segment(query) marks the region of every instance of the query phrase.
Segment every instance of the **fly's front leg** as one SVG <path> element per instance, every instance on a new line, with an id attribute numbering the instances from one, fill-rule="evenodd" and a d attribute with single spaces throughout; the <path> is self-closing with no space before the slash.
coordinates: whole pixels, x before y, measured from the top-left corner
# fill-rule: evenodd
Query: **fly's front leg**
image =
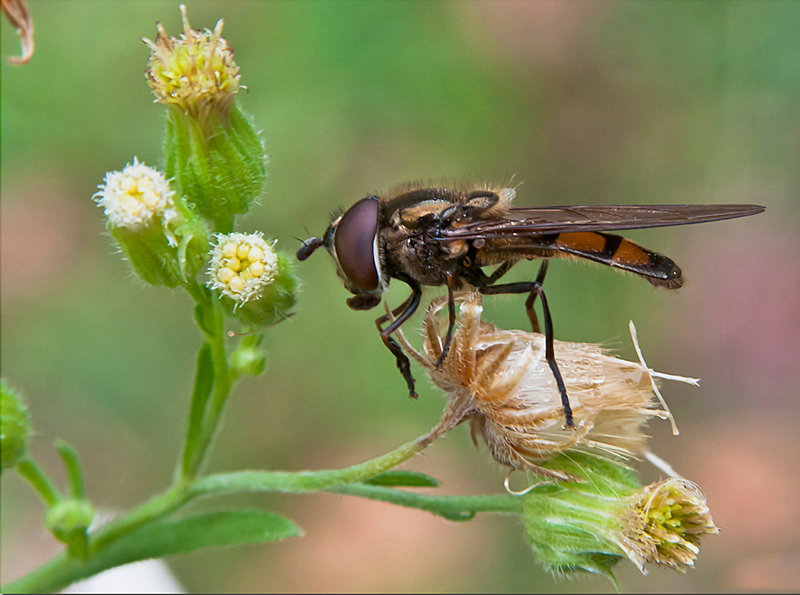
<path id="1" fill-rule="evenodd" d="M 448 354 L 452 338 L 452 335 L 456 318 L 454 292 L 455 276 L 449 272 L 447 274 L 448 302 L 449 322 L 444 344 L 441 355 L 434 365 L 438 368 L 442 363 Z"/>
<path id="2" fill-rule="evenodd" d="M 415 390 L 415 382 L 411 373 L 410 362 L 400 346 L 390 335 L 396 330 L 412 315 L 419 305 L 422 293 L 421 288 L 416 282 L 411 281 L 409 284 L 412 290 L 412 295 L 399 307 L 392 311 L 392 315 L 397 317 L 385 329 L 381 326 L 388 320 L 388 316 L 384 315 L 376 319 L 376 325 L 384 343 L 396 358 L 397 367 L 407 384 L 410 398 L 419 398 Z"/>
<path id="3" fill-rule="evenodd" d="M 538 277 L 536 282 L 522 282 L 491 286 L 483 286 L 478 288 L 481 293 L 486 295 L 495 294 L 507 294 L 530 293 L 526 305 L 530 302 L 531 312 L 533 302 L 537 296 L 541 298 L 545 329 L 545 358 L 555 378 L 560 394 L 565 416 L 566 427 L 574 428 L 573 413 L 569 401 L 563 379 L 555 359 L 554 350 L 554 338 L 551 317 L 544 292 Z M 541 270 L 539 276 L 543 278 Z"/>

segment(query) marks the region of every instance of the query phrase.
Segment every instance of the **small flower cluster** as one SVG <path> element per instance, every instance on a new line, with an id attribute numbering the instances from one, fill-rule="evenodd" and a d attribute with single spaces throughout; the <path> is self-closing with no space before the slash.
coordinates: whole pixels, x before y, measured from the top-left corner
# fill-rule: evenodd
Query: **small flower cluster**
<path id="1" fill-rule="evenodd" d="M 133 165 L 129 164 L 121 171 L 107 172 L 103 184 L 99 185 L 100 190 L 94 196 L 99 206 L 103 208 L 110 226 L 137 231 L 154 224 L 163 226 L 170 244 L 175 245 L 175 239 L 169 229 L 169 223 L 178 217 L 174 202 L 174 193 L 162 173 L 141 163 L 134 156 Z"/>
<path id="2" fill-rule="evenodd" d="M 185 6 L 180 5 L 184 32 L 178 39 L 171 38 L 160 23 L 157 24 L 158 32 L 155 42 L 142 38 L 152 51 L 146 76 L 157 102 L 176 106 L 194 118 L 202 121 L 214 105 L 226 113 L 240 87 L 239 67 L 233 61 L 233 50 L 222 36 L 223 20 L 218 22 L 213 32 L 209 30 L 192 30 L 189 24 Z"/>
<path id="3" fill-rule="evenodd" d="M 259 299 L 265 287 L 273 281 L 278 269 L 278 259 L 272 247 L 264 241 L 262 233 L 258 232 L 253 234 L 234 233 L 230 234 L 218 234 L 217 241 L 212 253 L 209 271 L 209 286 L 235 301 L 237 305 L 241 305 L 252 299 Z"/>
<path id="4" fill-rule="evenodd" d="M 620 543 L 630 558 L 643 573 L 646 562 L 682 571 L 693 565 L 699 550 L 698 544 L 700 536 L 719 533 L 719 529 L 714 524 L 705 498 L 698 486 L 687 480 L 675 477 L 667 479 L 648 486 L 633 496 L 624 516 L 624 540 Z"/>
<path id="5" fill-rule="evenodd" d="M 151 51 L 146 78 L 158 102 L 167 106 L 167 125 L 164 140 L 166 176 L 172 180 L 176 190 L 196 213 L 213 222 L 217 232 L 232 232 L 234 215 L 245 213 L 262 192 L 266 176 L 266 153 L 260 137 L 251 120 L 239 110 L 234 100 L 240 86 L 240 71 L 233 59 L 233 50 L 222 36 L 223 20 L 219 21 L 214 30 L 193 30 L 189 24 L 185 6 L 180 5 L 184 31 L 179 38 L 170 37 L 159 23 L 155 42 L 143 39 Z"/>

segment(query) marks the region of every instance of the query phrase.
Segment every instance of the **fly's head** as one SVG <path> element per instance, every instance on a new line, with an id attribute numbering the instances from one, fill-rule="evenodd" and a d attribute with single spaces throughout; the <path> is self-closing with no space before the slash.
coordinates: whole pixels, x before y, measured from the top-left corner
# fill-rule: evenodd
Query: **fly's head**
<path id="1" fill-rule="evenodd" d="M 298 260 L 302 261 L 309 257 L 317 248 L 324 246 L 335 262 L 338 274 L 345 286 L 354 296 L 347 300 L 348 307 L 357 310 L 365 310 L 373 308 L 380 303 L 382 293 L 386 288 L 388 281 L 382 271 L 380 237 L 380 208 L 379 199 L 373 195 L 358 201 L 330 224 L 322 238 L 311 238 L 305 241 L 297 253 Z"/>

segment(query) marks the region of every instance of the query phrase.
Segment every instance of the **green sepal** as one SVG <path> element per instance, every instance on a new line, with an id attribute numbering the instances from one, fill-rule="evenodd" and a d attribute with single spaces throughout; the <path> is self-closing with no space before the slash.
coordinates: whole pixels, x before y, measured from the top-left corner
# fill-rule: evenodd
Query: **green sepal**
<path id="1" fill-rule="evenodd" d="M 545 483 L 524 495 L 523 519 L 527 541 L 546 568 L 557 573 L 581 571 L 604 574 L 614 581 L 610 568 L 626 555 L 619 545 L 618 539 L 622 534 L 622 512 L 628 503 L 627 499 L 641 488 L 631 470 L 610 460 L 571 451 L 568 456 L 561 454 L 544 463 L 544 467 L 564 471 L 583 480 L 578 482 Z"/>
<path id="2" fill-rule="evenodd" d="M 216 232 L 231 232 L 234 216 L 245 213 L 262 192 L 266 176 L 266 156 L 262 142 L 252 122 L 233 104 L 226 115 L 213 110 L 202 126 L 195 120 L 175 106 L 169 106 L 164 147 L 166 159 L 165 168 L 167 177 L 173 179 L 179 194 L 185 196 L 190 207 L 205 218 L 214 221 Z"/>
<path id="3" fill-rule="evenodd" d="M 171 288 L 193 282 L 208 256 L 209 244 L 207 228 L 201 219 L 181 203 L 176 196 L 175 205 L 178 216 L 166 225 L 159 221 L 139 229 L 132 229 L 121 227 L 112 227 L 110 231 L 138 277 L 152 285 L 161 285 Z"/>
<path id="4" fill-rule="evenodd" d="M 2 469 L 11 468 L 17 465 L 25 456 L 27 448 L 27 442 L 31 431 L 29 415 L 21 397 L 6 384 L 5 380 L 0 380 L 0 449 L 2 465 Z"/>

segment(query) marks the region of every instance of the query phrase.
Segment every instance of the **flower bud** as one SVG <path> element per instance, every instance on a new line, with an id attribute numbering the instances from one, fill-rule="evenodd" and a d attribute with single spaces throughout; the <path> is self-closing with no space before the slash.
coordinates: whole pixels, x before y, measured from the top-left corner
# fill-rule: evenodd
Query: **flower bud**
<path id="1" fill-rule="evenodd" d="M 244 337 L 240 345 L 231 353 L 229 365 L 239 376 L 247 375 L 256 376 L 260 375 L 263 371 L 266 365 L 266 352 L 259 348 L 263 334 L 255 334 Z"/>
<path id="2" fill-rule="evenodd" d="M 81 499 L 66 499 L 58 502 L 49 508 L 46 513 L 44 523 L 46 528 L 61 542 L 70 544 L 82 539 L 85 541 L 85 535 L 94 517 L 95 512 L 93 507 L 88 501 Z"/>
<path id="3" fill-rule="evenodd" d="M 172 287 L 191 281 L 205 262 L 208 233 L 203 222 L 181 203 L 165 178 L 160 172 L 141 163 L 134 156 L 133 165 L 128 165 L 120 172 L 109 172 L 93 198 L 104 211 L 109 229 L 138 276 L 150 284 Z"/>
<path id="4" fill-rule="evenodd" d="M 226 311 L 231 315 L 259 327 L 271 325 L 290 316 L 295 302 L 296 279 L 293 274 L 287 258 L 273 249 L 263 238 L 263 234 L 259 232 L 251 234 L 234 233 L 228 234 L 217 234 L 208 271 L 209 277 L 208 286 L 217 291 Z"/>
<path id="5" fill-rule="evenodd" d="M 181 5 L 184 33 L 180 38 L 170 38 L 159 23 L 156 42 L 144 40 L 152 51 L 146 75 L 157 101 L 169 106 L 165 140 L 166 174 L 175 181 L 178 190 L 194 211 L 215 222 L 217 231 L 231 231 L 234 216 L 245 212 L 262 191 L 266 174 L 266 156 L 262 142 L 252 123 L 235 105 L 234 96 L 239 90 L 239 69 L 233 60 L 233 51 L 221 35 L 223 20 L 219 21 L 214 31 L 190 29 L 184 5 Z"/>
<path id="6" fill-rule="evenodd" d="M 646 575 L 645 564 L 651 563 L 683 571 L 693 564 L 699 549 L 697 544 L 701 535 L 718 533 L 702 494 L 694 484 L 682 478 L 672 478 L 641 488 L 629 469 L 617 463 L 587 454 L 571 451 L 568 456 L 561 454 L 544 463 L 545 467 L 575 476 L 582 481 L 542 485 L 531 490 L 525 495 L 523 519 L 529 544 L 546 567 L 555 572 L 563 572 L 579 570 L 610 575 L 610 568 L 623 556 L 628 558 Z"/>
<path id="7" fill-rule="evenodd" d="M 0 450 L 2 462 L 2 469 L 12 468 L 24 458 L 27 447 L 27 441 L 31 431 L 29 418 L 27 410 L 19 395 L 8 387 L 5 380 L 0 380 Z"/>
<path id="8" fill-rule="evenodd" d="M 701 536 L 718 533 L 719 529 L 714 524 L 705 498 L 697 485 L 677 476 L 649 485 L 632 497 L 623 515 L 625 523 L 623 532 L 626 537 L 626 554 L 643 571 L 644 563 L 652 563 L 683 572 L 693 565 L 699 550 L 698 543 Z"/>

